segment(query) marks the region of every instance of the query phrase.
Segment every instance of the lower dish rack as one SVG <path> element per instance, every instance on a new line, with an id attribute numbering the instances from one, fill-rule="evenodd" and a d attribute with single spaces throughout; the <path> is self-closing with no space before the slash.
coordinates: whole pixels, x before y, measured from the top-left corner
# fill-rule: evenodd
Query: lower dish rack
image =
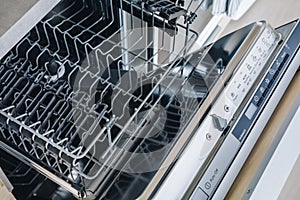
<path id="1" fill-rule="evenodd" d="M 31 167 L 24 163 L 19 161 L 20 160 L 12 156 L 4 151 L 0 151 L 0 157 L 1 167 L 6 175 L 10 182 L 14 184 L 13 187 L 13 193 L 14 199 L 28 199 L 32 200 L 51 199 L 57 199 L 57 200 L 61 199 L 75 200 L 76 198 L 69 192 L 62 187 L 57 185 L 52 181 L 48 179 L 44 176 Z"/>
<path id="2" fill-rule="evenodd" d="M 78 197 L 109 199 L 128 199 L 137 198 L 147 186 L 161 165 L 175 142 L 205 98 L 219 71 L 214 64 L 205 63 L 210 67 L 197 70 L 192 60 L 202 60 L 201 53 L 188 55 L 185 53 L 197 38 L 196 33 L 179 24 L 168 16 L 167 20 L 146 9 L 142 4 L 137 4 L 133 1 L 85 0 L 72 1 L 63 0 L 53 9 L 35 26 L 0 61 L 0 131 L 1 147 L 9 151 L 47 177 Z M 175 9 L 176 13 L 186 13 Z M 160 27 L 156 25 L 159 19 Z"/>

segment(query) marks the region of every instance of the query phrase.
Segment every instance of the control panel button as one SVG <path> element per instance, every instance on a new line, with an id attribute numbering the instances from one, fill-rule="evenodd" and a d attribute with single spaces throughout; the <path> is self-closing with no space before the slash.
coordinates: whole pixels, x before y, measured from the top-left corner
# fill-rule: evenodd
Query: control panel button
<path id="1" fill-rule="evenodd" d="M 258 102 L 260 99 L 261 98 L 257 95 L 255 96 L 254 97 L 254 102 L 257 103 L 258 103 Z"/>
<path id="2" fill-rule="evenodd" d="M 280 63 L 279 67 L 278 68 L 279 71 L 282 70 L 282 69 L 284 65 L 284 63 Z"/>
<path id="3" fill-rule="evenodd" d="M 265 97 L 266 97 L 269 91 L 269 88 L 266 88 L 262 96 Z M 270 85 L 270 84 L 269 83 L 269 85 Z"/>
<path id="4" fill-rule="evenodd" d="M 273 79 L 271 79 L 268 85 L 268 88 L 271 88 L 273 85 L 275 80 Z"/>
<path id="5" fill-rule="evenodd" d="M 282 63 L 286 63 L 287 59 L 288 61 L 289 56 L 288 52 L 287 55 L 286 53 L 283 59 Z"/>
<path id="6" fill-rule="evenodd" d="M 279 73 L 279 71 L 275 71 L 277 72 L 275 73 L 273 79 L 276 79 L 278 77 Z"/>
<path id="7" fill-rule="evenodd" d="M 191 200 L 204 200 L 208 199 L 208 197 L 206 193 L 202 191 L 202 189 L 198 187 L 194 190 L 194 192 L 190 198 L 188 199 Z"/>
<path id="8" fill-rule="evenodd" d="M 262 103 L 264 99 L 265 98 L 260 98 L 256 105 L 259 107 Z"/>
<path id="9" fill-rule="evenodd" d="M 246 112 L 245 115 L 249 120 L 253 120 L 252 119 L 257 110 L 257 107 L 253 104 L 251 103 Z"/>

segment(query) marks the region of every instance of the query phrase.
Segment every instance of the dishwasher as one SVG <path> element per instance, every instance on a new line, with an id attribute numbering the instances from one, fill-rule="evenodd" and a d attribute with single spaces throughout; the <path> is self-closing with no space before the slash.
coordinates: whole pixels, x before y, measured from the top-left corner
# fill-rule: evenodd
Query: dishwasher
<path id="1" fill-rule="evenodd" d="M 62 0 L 50 2 L 40 1 L 48 5 L 45 12 L 37 6 L 30 11 L 33 17 L 36 12 L 42 12 L 41 17 L 31 18 L 33 25 L 23 34 L 15 32 L 20 38 L 7 44 L 6 36 L 0 40 L 4 47 L 0 52 L 0 166 L 12 186 L 8 184 L 17 199 L 207 199 L 217 194 L 226 173 L 234 163 L 230 155 L 222 167 L 212 170 L 219 181 L 207 182 L 205 178 L 212 167 L 229 152 L 234 157 L 245 145 L 249 150 L 252 146 L 247 144 L 249 132 L 253 130 L 259 118 L 263 118 L 259 125 L 263 126 L 269 117 L 262 111 L 270 104 L 269 112 L 274 110 L 284 90 L 299 65 L 299 39 L 294 39 L 299 33 L 298 20 L 276 30 L 264 21 L 253 23 L 216 41 L 192 51 L 199 38 L 199 33 L 193 29 L 197 15 L 204 1 L 153 0 Z M 264 79 L 271 73 L 273 76 L 264 88 Z M 234 179 L 234 175 L 228 175 L 230 181 Z M 261 130 L 253 131 L 259 136 Z M 279 68 L 274 70 L 273 63 Z M 257 92 L 262 92 L 258 99 Z M 204 189 L 201 185 L 204 179 Z"/>
<path id="2" fill-rule="evenodd" d="M 188 28 L 189 23 L 178 21 L 193 20 L 193 15 L 183 8 L 183 1 L 158 1 L 64 0 L 50 5 L 54 7 L 37 23 L 29 31 L 1 60 L 1 123 L 1 139 L 24 163 L 14 160 L 7 160 L 7 156 L 1 156 L 1 167 L 9 169 L 12 182 L 21 182 L 22 187 L 15 187 L 23 197 L 34 198 L 44 198 L 51 196 L 69 195 L 78 197 L 116 199 L 131 199 L 137 197 L 149 183 L 195 110 L 200 105 L 208 89 L 198 71 L 191 75 L 192 67 L 182 70 L 182 65 L 186 61 L 182 59 L 197 38 L 197 33 Z M 202 4 L 190 1 L 185 7 Z M 181 93 L 181 88 L 190 88 L 185 93 Z M 217 70 L 213 69 L 211 76 L 217 75 Z M 175 75 L 181 70 L 183 75 Z M 213 76 L 210 82 L 215 81 Z"/>

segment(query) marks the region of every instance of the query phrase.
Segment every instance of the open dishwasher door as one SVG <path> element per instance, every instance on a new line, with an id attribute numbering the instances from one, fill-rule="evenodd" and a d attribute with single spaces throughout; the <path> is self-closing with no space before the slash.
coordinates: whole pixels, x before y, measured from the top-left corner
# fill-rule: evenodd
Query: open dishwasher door
<path id="1" fill-rule="evenodd" d="M 189 13 L 181 1 L 140 1 L 120 0 L 116 1 L 102 0 L 63 0 L 53 4 L 44 14 L 18 41 L 10 43 L 1 38 L 0 42 L 5 44 L 0 57 L 0 127 L 1 167 L 17 190 L 26 199 L 38 198 L 63 199 L 77 198 L 96 199 L 126 199 L 171 197 L 169 193 L 163 191 L 169 187 L 169 180 L 183 180 L 180 184 L 173 184 L 177 189 L 174 198 L 184 197 L 193 186 L 193 182 L 185 182 L 180 174 L 188 173 L 189 181 L 197 182 L 195 174 L 204 169 L 234 121 L 255 92 L 257 86 L 269 69 L 270 63 L 282 37 L 265 22 L 254 23 L 211 44 L 194 52 L 188 53 L 199 35 L 184 22 Z M 180 167 L 182 159 L 194 157 L 198 163 L 190 165 L 191 169 L 184 169 Z M 196 144 L 199 152 L 186 153 Z M 28 187 L 17 187 L 20 182 Z M 234 94 L 233 87 L 238 87 Z"/>

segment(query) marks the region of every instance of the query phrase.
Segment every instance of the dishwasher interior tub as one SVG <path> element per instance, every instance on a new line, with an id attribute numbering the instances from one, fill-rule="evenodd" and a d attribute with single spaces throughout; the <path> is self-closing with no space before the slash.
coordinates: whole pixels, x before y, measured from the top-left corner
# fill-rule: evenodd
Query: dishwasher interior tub
<path id="1" fill-rule="evenodd" d="M 13 169 L 7 173 L 11 175 L 20 171 L 15 169 L 24 169 L 27 175 L 33 168 L 47 178 L 34 179 L 43 182 L 49 179 L 60 186 L 58 190 L 65 190 L 79 198 L 124 199 L 138 198 L 150 182 L 158 169 L 166 166 L 161 166 L 168 153 L 207 95 L 221 72 L 222 64 L 212 59 L 203 60 L 204 49 L 195 54 L 188 54 L 189 49 L 197 39 L 198 34 L 190 29 L 189 24 L 193 19 L 193 13 L 188 9 L 201 6 L 201 2 L 165 1 L 93 0 L 62 0 L 15 45 L 0 61 L 0 136 L 2 149 L 23 161 L 22 164 L 4 159 L 6 153 L 1 152 L 2 166 L 11 166 Z M 202 68 L 195 67 L 201 60 Z"/>

